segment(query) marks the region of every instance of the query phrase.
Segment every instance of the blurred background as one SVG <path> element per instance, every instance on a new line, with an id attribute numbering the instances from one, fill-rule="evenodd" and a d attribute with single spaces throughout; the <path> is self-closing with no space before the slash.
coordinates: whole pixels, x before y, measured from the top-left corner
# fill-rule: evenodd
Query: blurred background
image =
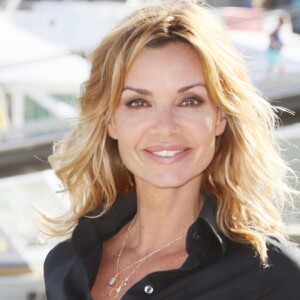
<path id="1" fill-rule="evenodd" d="M 36 205 L 55 214 L 62 212 L 69 203 L 58 194 L 59 184 L 47 161 L 54 141 L 61 138 L 72 125 L 77 116 L 76 101 L 80 91 L 80 85 L 87 79 L 89 71 L 89 55 L 105 34 L 121 19 L 140 4 L 147 1 L 80 1 L 64 0 L 58 1 L 0 0 L 0 300 L 23 300 L 45 299 L 42 272 L 44 257 L 55 242 L 41 243 L 37 237 L 38 231 L 32 220 L 33 206 Z M 282 127 L 277 130 L 278 139 L 282 146 L 283 154 L 296 172 L 300 171 L 300 0 L 254 0 L 250 1 L 228 0 L 212 1 L 207 1 L 215 12 L 223 19 L 228 29 L 231 40 L 246 59 L 253 81 L 267 101 L 294 111 L 295 114 L 281 113 Z M 285 212 L 284 216 L 291 238 L 300 243 L 300 204 L 296 202 L 295 207 Z M 276 37 L 281 43 L 280 57 L 272 57 L 267 49 L 270 43 L 270 35 L 277 27 Z M 281 17 L 284 23 L 277 29 Z"/>

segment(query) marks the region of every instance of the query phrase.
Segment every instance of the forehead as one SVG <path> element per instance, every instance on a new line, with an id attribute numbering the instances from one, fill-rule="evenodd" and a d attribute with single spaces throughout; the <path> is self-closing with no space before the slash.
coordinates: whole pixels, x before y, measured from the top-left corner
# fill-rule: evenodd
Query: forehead
<path id="1" fill-rule="evenodd" d="M 174 80 L 184 80 L 188 81 L 197 79 L 203 81 L 204 81 L 203 67 L 199 53 L 189 44 L 181 42 L 171 42 L 159 47 L 144 47 L 133 61 L 125 77 L 125 82 L 136 81 L 141 81 L 157 79 L 170 78 Z"/>

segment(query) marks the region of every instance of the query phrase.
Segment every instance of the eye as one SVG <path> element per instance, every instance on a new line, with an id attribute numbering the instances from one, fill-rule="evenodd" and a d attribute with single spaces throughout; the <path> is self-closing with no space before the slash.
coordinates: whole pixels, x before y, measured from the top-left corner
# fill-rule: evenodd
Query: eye
<path id="1" fill-rule="evenodd" d="M 193 107 L 201 105 L 204 101 L 199 97 L 195 96 L 191 96 L 184 98 L 180 104 L 179 106 L 184 107 Z"/>
<path id="2" fill-rule="evenodd" d="M 129 100 L 126 104 L 126 106 L 130 108 L 137 109 L 145 107 L 149 107 L 150 106 L 148 102 L 145 100 L 141 98 L 135 98 L 137 99 Z"/>

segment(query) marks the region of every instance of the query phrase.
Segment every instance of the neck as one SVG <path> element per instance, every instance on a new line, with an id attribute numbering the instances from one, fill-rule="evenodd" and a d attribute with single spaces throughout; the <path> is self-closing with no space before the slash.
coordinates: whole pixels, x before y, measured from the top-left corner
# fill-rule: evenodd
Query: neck
<path id="1" fill-rule="evenodd" d="M 203 201 L 200 197 L 200 185 L 198 181 L 192 189 L 189 185 L 178 188 L 166 189 L 162 189 L 137 185 L 137 214 L 135 222 L 130 235 L 130 245 L 137 252 L 141 254 L 148 252 L 159 247 L 177 237 L 182 236 L 181 243 L 184 247 L 186 233 L 189 227 L 198 216 L 202 206 Z"/>

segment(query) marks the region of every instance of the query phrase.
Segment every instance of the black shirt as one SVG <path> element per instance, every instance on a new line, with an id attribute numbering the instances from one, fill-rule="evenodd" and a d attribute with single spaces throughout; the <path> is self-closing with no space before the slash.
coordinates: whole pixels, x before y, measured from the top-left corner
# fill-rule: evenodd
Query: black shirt
<path id="1" fill-rule="evenodd" d="M 273 300 L 300 300 L 300 250 L 296 245 L 288 241 L 271 238 L 267 241 L 269 262 L 270 267 L 264 267 L 250 246 L 235 243 L 226 238 L 217 228 L 215 217 L 215 200 L 207 196 L 199 217 L 188 229 L 186 243 L 187 259 L 179 269 L 157 272 L 149 274 L 134 285 L 124 295 L 123 300 L 163 299 L 186 300 L 213 300 L 217 299 L 228 300 L 252 300 L 256 299 Z M 133 218 L 136 212 L 136 197 L 132 195 L 117 200 L 107 214 L 99 218 L 81 218 L 70 239 L 59 244 L 51 250 L 46 259 L 44 269 L 47 300 L 92 300 L 90 292 L 96 276 L 101 258 L 101 251 L 103 241 L 114 235 L 128 222 Z"/>

